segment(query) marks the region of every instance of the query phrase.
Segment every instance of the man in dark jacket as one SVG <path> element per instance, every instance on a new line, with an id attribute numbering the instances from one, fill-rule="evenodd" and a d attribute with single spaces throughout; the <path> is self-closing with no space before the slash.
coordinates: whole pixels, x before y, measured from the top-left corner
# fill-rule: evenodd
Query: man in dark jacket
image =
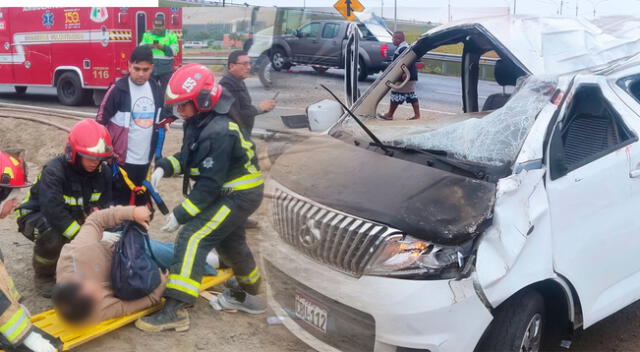
<path id="1" fill-rule="evenodd" d="M 119 79 L 108 90 L 99 109 L 96 119 L 99 123 L 106 126 L 112 139 L 117 167 L 122 168 L 135 186 L 139 187 L 146 178 L 150 164 L 158 143 L 159 127 L 158 122 L 163 102 L 163 93 L 157 83 L 153 80 L 149 80 L 153 69 L 153 55 L 150 46 L 139 46 L 133 50 L 128 64 L 129 75 Z M 147 200 L 143 197 L 138 197 L 125 180 L 123 174 L 119 172 L 114 183 L 114 203 L 120 205 L 144 205 Z"/>
<path id="2" fill-rule="evenodd" d="M 199 286 L 204 271 L 205 257 L 213 248 L 217 249 L 222 261 L 233 269 L 239 285 L 228 289 L 217 299 L 223 308 L 236 309 L 255 314 L 266 311 L 266 303 L 257 295 L 261 276 L 253 256 L 246 242 L 244 224 L 249 215 L 257 209 L 262 199 L 263 177 L 258 166 L 253 143 L 244 136 L 239 126 L 226 115 L 233 100 L 216 84 L 213 74 L 204 66 L 197 64 L 182 66 L 172 77 L 167 88 L 167 103 L 176 105 L 175 115 L 185 120 L 183 145 L 181 151 L 170 157 L 159 160 L 151 182 L 157 185 L 162 177 L 169 177 L 175 174 L 184 174 L 183 192 L 186 198 L 167 218 L 167 222 L 163 230 L 170 232 L 176 231 L 180 225 L 184 225 L 177 237 L 173 264 L 170 269 L 169 281 L 164 295 L 167 299 L 164 309 L 137 321 L 135 326 L 146 331 L 160 331 L 170 329 L 181 331 L 189 329 L 189 318 L 185 307 L 194 303 L 199 293 Z M 196 181 L 189 192 L 191 180 Z"/>
<path id="3" fill-rule="evenodd" d="M 228 71 L 220 81 L 220 85 L 224 87 L 235 99 L 229 114 L 234 121 L 239 124 L 245 135 L 250 138 L 255 120 L 255 116 L 275 109 L 276 101 L 272 99 L 261 101 L 256 108 L 252 103 L 252 99 L 243 80 L 248 77 L 251 70 L 251 61 L 246 51 L 237 50 L 232 52 L 228 58 Z"/>
<path id="4" fill-rule="evenodd" d="M 78 232 L 87 215 L 95 210 L 110 207 L 112 200 L 112 172 L 105 160 L 112 156 L 112 147 L 109 135 L 105 128 L 90 118 L 79 122 L 71 129 L 64 155 L 60 155 L 47 162 L 37 180 L 16 211 L 19 231 L 35 242 L 33 260 L 36 288 L 42 296 L 50 297 L 55 280 L 56 265 L 63 245 L 71 240 Z"/>

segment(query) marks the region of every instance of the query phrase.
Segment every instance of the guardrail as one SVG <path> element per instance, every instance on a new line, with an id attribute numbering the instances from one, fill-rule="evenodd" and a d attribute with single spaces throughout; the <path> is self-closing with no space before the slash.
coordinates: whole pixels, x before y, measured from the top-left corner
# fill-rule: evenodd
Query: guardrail
<path id="1" fill-rule="evenodd" d="M 184 64 L 185 63 L 199 63 L 205 65 L 226 65 L 227 61 L 227 57 L 205 56 L 183 56 L 182 60 Z"/>

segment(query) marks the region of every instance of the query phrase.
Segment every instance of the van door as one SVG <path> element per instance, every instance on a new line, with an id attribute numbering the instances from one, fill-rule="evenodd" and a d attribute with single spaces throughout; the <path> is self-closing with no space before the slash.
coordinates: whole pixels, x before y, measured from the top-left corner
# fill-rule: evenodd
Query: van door
<path id="1" fill-rule="evenodd" d="M 548 160 L 547 189 L 551 221 L 554 271 L 568 279 L 575 288 L 582 306 L 584 328 L 589 326 L 638 299 L 640 295 L 640 268 L 634 259 L 640 252 L 640 224 L 637 220 L 640 198 L 632 192 L 634 183 L 639 181 L 630 177 L 629 154 L 640 152 L 637 134 L 640 129 L 637 115 L 620 101 L 602 76 L 577 76 L 560 118 L 553 129 L 547 149 Z"/>

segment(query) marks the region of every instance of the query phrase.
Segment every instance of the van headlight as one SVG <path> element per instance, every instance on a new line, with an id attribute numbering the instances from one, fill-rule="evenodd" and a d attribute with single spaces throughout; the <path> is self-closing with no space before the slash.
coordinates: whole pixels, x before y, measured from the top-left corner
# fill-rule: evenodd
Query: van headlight
<path id="1" fill-rule="evenodd" d="M 376 252 L 364 270 L 364 275 L 399 277 L 403 278 L 444 279 L 457 277 L 464 267 L 472 248 L 472 242 L 454 246 L 441 245 L 417 239 L 409 235 L 399 234 L 388 238 Z"/>

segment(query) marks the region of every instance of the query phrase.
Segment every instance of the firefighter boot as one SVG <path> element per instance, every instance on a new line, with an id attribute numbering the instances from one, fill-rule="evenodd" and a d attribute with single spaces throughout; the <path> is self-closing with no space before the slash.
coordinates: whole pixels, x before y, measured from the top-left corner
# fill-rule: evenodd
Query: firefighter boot
<path id="1" fill-rule="evenodd" d="M 261 314 L 265 312 L 267 308 L 266 302 L 260 297 L 256 295 L 252 295 L 240 289 L 235 289 L 226 287 L 222 294 L 218 295 L 218 302 L 223 309 L 236 310 L 243 311 L 250 314 Z"/>
<path id="2" fill-rule="evenodd" d="M 34 275 L 34 285 L 37 293 L 43 297 L 47 298 L 51 298 L 52 291 L 55 284 L 55 269 L 56 261 L 51 261 L 51 263 L 49 259 L 44 258 L 34 255 L 33 261 Z"/>
<path id="3" fill-rule="evenodd" d="M 156 332 L 174 329 L 179 332 L 188 330 L 190 324 L 188 312 L 185 308 L 187 304 L 178 300 L 171 298 L 167 298 L 166 302 L 163 308 L 159 311 L 150 315 L 141 318 L 136 321 L 135 326 L 141 330 L 149 332 Z"/>

